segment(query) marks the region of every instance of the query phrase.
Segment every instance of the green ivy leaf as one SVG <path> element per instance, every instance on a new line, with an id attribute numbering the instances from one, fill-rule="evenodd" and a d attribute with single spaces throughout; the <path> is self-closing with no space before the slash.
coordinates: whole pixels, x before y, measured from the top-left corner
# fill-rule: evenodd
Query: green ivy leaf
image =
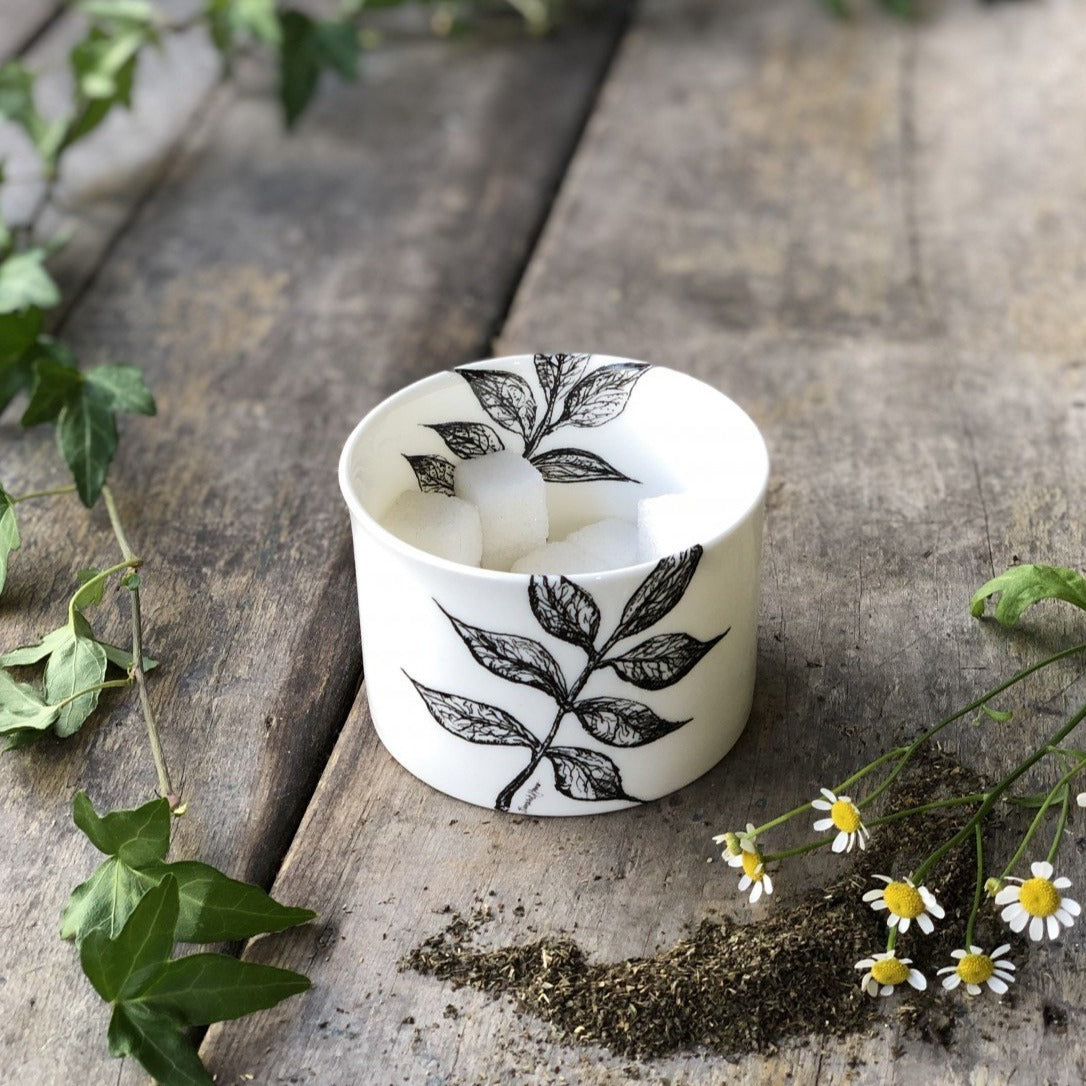
<path id="1" fill-rule="evenodd" d="M 232 50 L 238 39 L 250 39 L 274 46 L 281 44 L 282 35 L 279 18 L 276 8 L 276 0 L 205 0 L 205 14 L 214 44 L 224 56 Z"/>
<path id="2" fill-rule="evenodd" d="M 75 733 L 94 710 L 99 700 L 100 690 L 90 689 L 104 682 L 107 663 L 106 655 L 101 645 L 91 638 L 74 634 L 48 656 L 44 677 L 46 696 L 52 706 L 61 706 L 55 725 L 56 734 L 63 738 Z"/>
<path id="3" fill-rule="evenodd" d="M 73 607 L 79 608 L 98 605 L 102 601 L 107 583 L 105 579 L 96 580 L 101 570 L 94 568 L 88 568 L 77 571 L 76 577 L 82 587 L 73 595 L 71 603 Z"/>
<path id="4" fill-rule="evenodd" d="M 107 477 L 108 468 L 117 447 L 117 432 L 115 419 L 107 394 L 97 387 L 82 381 L 77 390 L 68 400 L 57 418 L 57 436 L 58 446 L 73 475 L 79 497 L 88 508 L 95 504 Z"/>
<path id="5" fill-rule="evenodd" d="M 15 396 L 30 387 L 33 372 L 34 348 L 42 327 L 43 319 L 41 310 L 36 307 L 30 307 L 19 312 L 0 315 L 0 413 L 4 410 Z"/>
<path id="6" fill-rule="evenodd" d="M 46 634 L 40 641 L 33 645 L 19 647 L 0 656 L 0 666 L 26 666 L 35 664 L 45 659 L 73 636 L 70 625 L 65 625 Z"/>
<path id="7" fill-rule="evenodd" d="M 130 107 L 132 91 L 139 52 L 153 35 L 150 25 L 144 22 L 120 19 L 108 21 L 107 26 L 93 25 L 85 38 L 75 45 L 70 55 L 70 64 L 76 83 L 79 109 L 64 131 L 58 150 L 62 151 L 87 135 L 99 126 L 116 106 Z"/>
<path id="8" fill-rule="evenodd" d="M 73 821 L 97 849 L 108 856 L 116 857 L 133 868 L 164 860 L 169 848 L 171 818 L 169 804 L 165 798 L 155 799 L 136 809 L 111 812 L 101 817 L 96 813 L 85 791 L 79 790 L 73 800 Z"/>
<path id="9" fill-rule="evenodd" d="M 1075 570 L 1065 567 L 1025 564 L 1013 567 L 982 585 L 971 598 L 970 611 L 973 617 L 980 617 L 984 614 L 986 600 L 996 593 L 1002 593 L 993 613 L 999 623 L 1008 627 L 1014 626 L 1029 607 L 1044 599 L 1060 599 L 1086 611 L 1086 578 Z"/>
<path id="10" fill-rule="evenodd" d="M 8 672 L 0 670 L 0 734 L 7 736 L 29 731 L 41 733 L 50 726 L 57 717 L 59 711 L 46 702 L 35 688 L 27 684 L 16 682 Z"/>
<path id="11" fill-rule="evenodd" d="M 357 28 L 349 21 L 317 21 L 299 11 L 289 10 L 281 15 L 282 38 L 280 48 L 280 95 L 287 127 L 291 128 L 302 114 L 316 90 L 321 72 L 326 69 L 334 70 L 345 81 L 353 81 L 356 76 L 360 49 Z"/>
<path id="12" fill-rule="evenodd" d="M 0 314 L 12 313 L 34 307 L 49 310 L 60 302 L 59 288 L 44 267 L 44 261 L 48 254 L 44 248 L 36 247 L 8 255 L 0 264 Z"/>
<path id="13" fill-rule="evenodd" d="M 150 27 L 154 14 L 154 8 L 145 0 L 82 0 L 78 5 L 79 10 L 91 19 L 129 28 L 141 28 Z"/>
<path id="14" fill-rule="evenodd" d="M 37 111 L 34 95 L 34 74 L 17 60 L 0 65 L 0 119 L 6 119 L 22 128 L 47 164 L 51 165 L 55 162 L 58 146 L 65 127 L 63 121 L 48 121 Z"/>
<path id="15" fill-rule="evenodd" d="M 105 642 L 99 641 L 108 661 L 115 666 L 126 672 L 131 671 L 133 660 L 132 653 L 126 649 Z M 144 655 L 142 662 L 142 667 L 145 674 L 158 667 L 158 660 Z"/>
<path id="16" fill-rule="evenodd" d="M 14 501 L 0 484 L 0 593 L 5 585 L 9 555 L 20 547 L 21 539 L 16 516 Z"/>
<path id="17" fill-rule="evenodd" d="M 159 1083 L 169 1086 L 214 1086 L 214 1081 L 208 1073 L 182 1026 L 171 1016 L 139 1003 L 116 1005 L 109 1025 L 108 1038 L 110 1054 L 118 1058 L 134 1058 Z"/>
<path id="18" fill-rule="evenodd" d="M 30 399 L 21 419 L 21 423 L 25 428 L 53 421 L 59 416 L 65 405 L 75 397 L 83 381 L 83 377 L 64 355 L 49 351 L 36 360 L 33 367 L 33 382 L 31 388 Z"/>
<path id="19" fill-rule="evenodd" d="M 142 372 L 138 367 L 124 364 L 106 364 L 91 369 L 85 375 L 86 383 L 100 391 L 112 410 L 151 416 L 156 415 L 156 404 L 150 391 L 144 382 Z"/>
<path id="20" fill-rule="evenodd" d="M 233 941 L 292 927 L 313 919 L 316 914 L 307 909 L 284 906 L 257 886 L 234 880 L 209 865 L 193 861 L 164 863 L 169 844 L 170 820 L 168 802 L 160 798 L 134 810 L 122 810 L 98 817 L 85 793 L 80 790 L 73 801 L 73 819 L 98 849 L 109 857 L 86 882 L 76 888 L 63 911 L 61 937 L 81 941 L 90 931 L 104 930 L 112 937 L 119 932 L 144 894 L 169 875 L 178 883 L 179 911 L 175 935 L 177 941 L 199 943 Z"/>

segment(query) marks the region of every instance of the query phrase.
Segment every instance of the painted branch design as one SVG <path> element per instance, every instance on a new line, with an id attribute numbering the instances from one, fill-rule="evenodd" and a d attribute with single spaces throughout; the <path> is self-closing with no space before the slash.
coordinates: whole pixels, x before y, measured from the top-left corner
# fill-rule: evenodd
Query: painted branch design
<path id="1" fill-rule="evenodd" d="M 626 792 L 618 765 L 605 753 L 591 748 L 553 745 L 562 721 L 571 713 L 589 737 L 602 745 L 618 748 L 648 745 L 689 723 L 690 719 L 674 721 L 663 719 L 645 704 L 626 697 L 579 697 L 592 674 L 607 668 L 632 686 L 653 691 L 679 682 L 729 631 L 703 642 L 685 633 L 658 633 L 617 652 L 621 642 L 643 633 L 666 616 L 682 599 L 702 558 L 700 545 L 660 560 L 630 597 L 612 634 L 600 639 L 600 610 L 589 591 L 565 577 L 531 576 L 528 589 L 531 611 L 545 633 L 586 652 L 586 662 L 574 681 L 568 683 L 554 655 L 540 642 L 524 635 L 489 631 L 460 620 L 438 605 L 476 662 L 502 679 L 540 689 L 555 702 L 555 712 L 542 738 L 506 710 L 461 695 L 434 689 L 407 675 L 435 721 L 454 736 L 479 745 L 522 746 L 529 754 L 524 768 L 497 794 L 495 808 L 508 811 L 516 794 L 545 759 L 550 765 L 557 791 L 568 798 L 585 801 L 624 800 L 642 802 Z"/>

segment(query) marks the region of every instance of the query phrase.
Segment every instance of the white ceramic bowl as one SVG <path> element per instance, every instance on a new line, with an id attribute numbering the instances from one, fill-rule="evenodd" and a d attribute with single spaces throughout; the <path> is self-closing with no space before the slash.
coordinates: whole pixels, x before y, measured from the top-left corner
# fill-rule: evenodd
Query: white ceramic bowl
<path id="1" fill-rule="evenodd" d="M 439 790 L 477 805 L 535 815 L 591 814 L 620 809 L 673 792 L 712 768 L 736 742 L 749 716 L 754 686 L 761 542 L 768 460 L 765 443 L 749 416 L 719 391 L 681 372 L 609 356 L 541 355 L 495 359 L 425 378 L 373 408 L 351 434 L 340 457 L 339 482 L 350 512 L 356 562 L 366 688 L 375 727 L 385 747 L 406 769 Z M 417 549 L 384 530 L 378 519 L 401 492 L 418 487 L 444 489 L 450 472 L 481 423 L 506 448 L 527 452 L 549 474 L 580 479 L 546 483 L 552 539 L 605 516 L 635 520 L 638 499 L 673 492 L 695 494 L 713 514 L 700 539 L 678 555 L 616 569 L 561 577 L 498 572 L 454 563 Z M 474 424 L 457 431 L 432 426 L 451 423 Z"/>

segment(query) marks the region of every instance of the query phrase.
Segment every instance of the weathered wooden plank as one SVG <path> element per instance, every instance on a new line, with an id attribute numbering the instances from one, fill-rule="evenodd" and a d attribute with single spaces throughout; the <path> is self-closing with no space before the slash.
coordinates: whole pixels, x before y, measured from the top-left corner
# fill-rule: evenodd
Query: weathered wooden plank
<path id="1" fill-rule="evenodd" d="M 971 589 L 1014 558 L 1083 564 L 1084 374 L 1078 355 L 1083 271 L 1070 252 L 1083 230 L 1082 176 L 1056 149 L 1081 143 L 1086 19 L 1075 5 L 943 5 L 915 29 L 870 10 L 853 24 L 831 21 L 814 5 L 754 0 L 724 4 L 643 4 L 612 72 L 497 347 L 501 351 L 597 348 L 672 365 L 705 378 L 744 403 L 766 432 L 775 466 L 766 545 L 759 690 L 749 731 L 722 766 L 675 797 L 642 810 L 577 821 L 505 820 L 436 795 L 401 772 L 370 736 L 364 706 L 357 704 L 277 882 L 284 895 L 303 887 L 323 906 L 323 924 L 247 953 L 310 966 L 318 983 L 299 1015 L 211 1033 L 206 1046 L 223 1082 L 395 1083 L 833 1082 L 1078 1080 L 1083 1074 L 1081 936 L 1030 954 L 1013 1008 L 978 1000 L 949 1051 L 927 1047 L 902 1032 L 891 1006 L 873 1036 L 808 1044 L 735 1064 L 692 1056 L 633 1064 L 594 1049 L 565 1048 L 541 1025 L 486 997 L 395 970 L 402 955 L 448 920 L 442 911 L 490 904 L 496 919 L 479 934 L 485 946 L 530 941 L 542 933 L 575 932 L 589 955 L 605 960 L 649 953 L 713 912 L 750 915 L 719 865 L 706 867 L 711 832 L 787 807 L 1037 655 L 1037 643 L 979 626 L 965 612 Z M 1006 747 L 977 730 L 948 746 L 984 771 L 1003 763 Z M 783 870 L 776 899 L 785 902 L 826 877 L 813 863 Z M 1022 731 L 1039 737 L 1054 723 L 1026 714 Z M 1072 876 L 1083 876 L 1081 855 L 1064 855 Z M 1082 698 L 1082 681 L 1064 691 L 1067 706 Z M 1062 618 L 1053 640 L 1082 621 Z"/>
<path id="2" fill-rule="evenodd" d="M 573 30 L 548 42 L 418 41 L 369 54 L 362 86 L 329 86 L 295 136 L 284 137 L 274 96 L 263 89 L 225 93 L 116 246 L 65 326 L 65 335 L 89 358 L 129 359 L 145 366 L 159 403 L 159 419 L 128 423 L 113 476 L 132 541 L 147 560 L 144 582 L 148 649 L 163 661 L 152 686 L 168 757 L 191 805 L 176 829 L 179 855 L 197 855 L 240 876 L 270 883 L 357 688 L 360 663 L 347 524 L 335 480 L 337 452 L 351 426 L 366 409 L 403 382 L 484 352 L 554 190 L 616 30 L 603 25 Z M 6 1074 L 35 1083 L 114 1080 L 103 1035 L 106 1017 L 56 933 L 59 908 L 95 860 L 66 815 L 74 788 L 86 787 L 101 806 L 147 799 L 154 782 L 136 711 L 130 707 L 64 745 L 50 743 L 0 762 L 2 903 L 9 919 L 0 954 L 5 1009 L 0 1044 Z M 74 569 L 113 554 L 104 516 L 31 508 L 0 608 L 5 643 L 21 643 L 47 629 L 72 585 Z M 47 435 L 16 438 L 15 417 L 0 422 L 5 484 L 16 493 L 64 478 Z M 104 608 L 102 631 L 124 637 L 124 606 L 111 602 Z M 130 1066 L 123 1080 L 142 1080 Z"/>
<path id="3" fill-rule="evenodd" d="M 61 6 L 60 0 L 0 0 L 0 60 L 17 55 L 24 47 L 54 16 Z"/>

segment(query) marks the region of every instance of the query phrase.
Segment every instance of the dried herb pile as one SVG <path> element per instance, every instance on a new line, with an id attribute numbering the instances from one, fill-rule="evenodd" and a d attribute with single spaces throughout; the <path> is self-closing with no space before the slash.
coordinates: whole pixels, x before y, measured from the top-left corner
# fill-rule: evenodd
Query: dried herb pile
<path id="1" fill-rule="evenodd" d="M 861 993 L 854 962 L 882 948 L 887 928 L 860 899 L 875 873 L 902 873 L 929 850 L 931 841 L 961 825 L 969 815 L 958 808 L 885 827 L 871 842 L 870 850 L 850 862 L 846 876 L 786 907 L 772 903 L 764 918 L 747 923 L 704 920 L 690 937 L 651 957 L 611 963 L 593 963 L 573 938 L 550 937 L 523 945 L 480 950 L 472 941 L 487 915 L 456 916 L 446 928 L 409 953 L 400 967 L 514 999 L 517 1009 L 548 1021 L 565 1043 L 597 1044 L 626 1057 L 649 1058 L 698 1049 L 720 1055 L 771 1052 L 787 1040 L 813 1034 L 840 1036 L 870 1028 L 879 1014 L 879 1002 Z M 929 883 L 948 913 L 934 936 L 905 942 L 905 951 L 929 977 L 947 961 L 971 902 L 974 872 L 968 856 L 949 857 Z M 941 791 L 979 788 L 959 765 L 934 752 L 917 765 L 898 791 L 895 806 L 903 810 Z M 931 1040 L 949 1041 L 960 1002 L 930 991 L 906 995 L 903 1019 L 907 1027 Z M 721 897 L 734 892 L 732 876 L 721 874 Z"/>

